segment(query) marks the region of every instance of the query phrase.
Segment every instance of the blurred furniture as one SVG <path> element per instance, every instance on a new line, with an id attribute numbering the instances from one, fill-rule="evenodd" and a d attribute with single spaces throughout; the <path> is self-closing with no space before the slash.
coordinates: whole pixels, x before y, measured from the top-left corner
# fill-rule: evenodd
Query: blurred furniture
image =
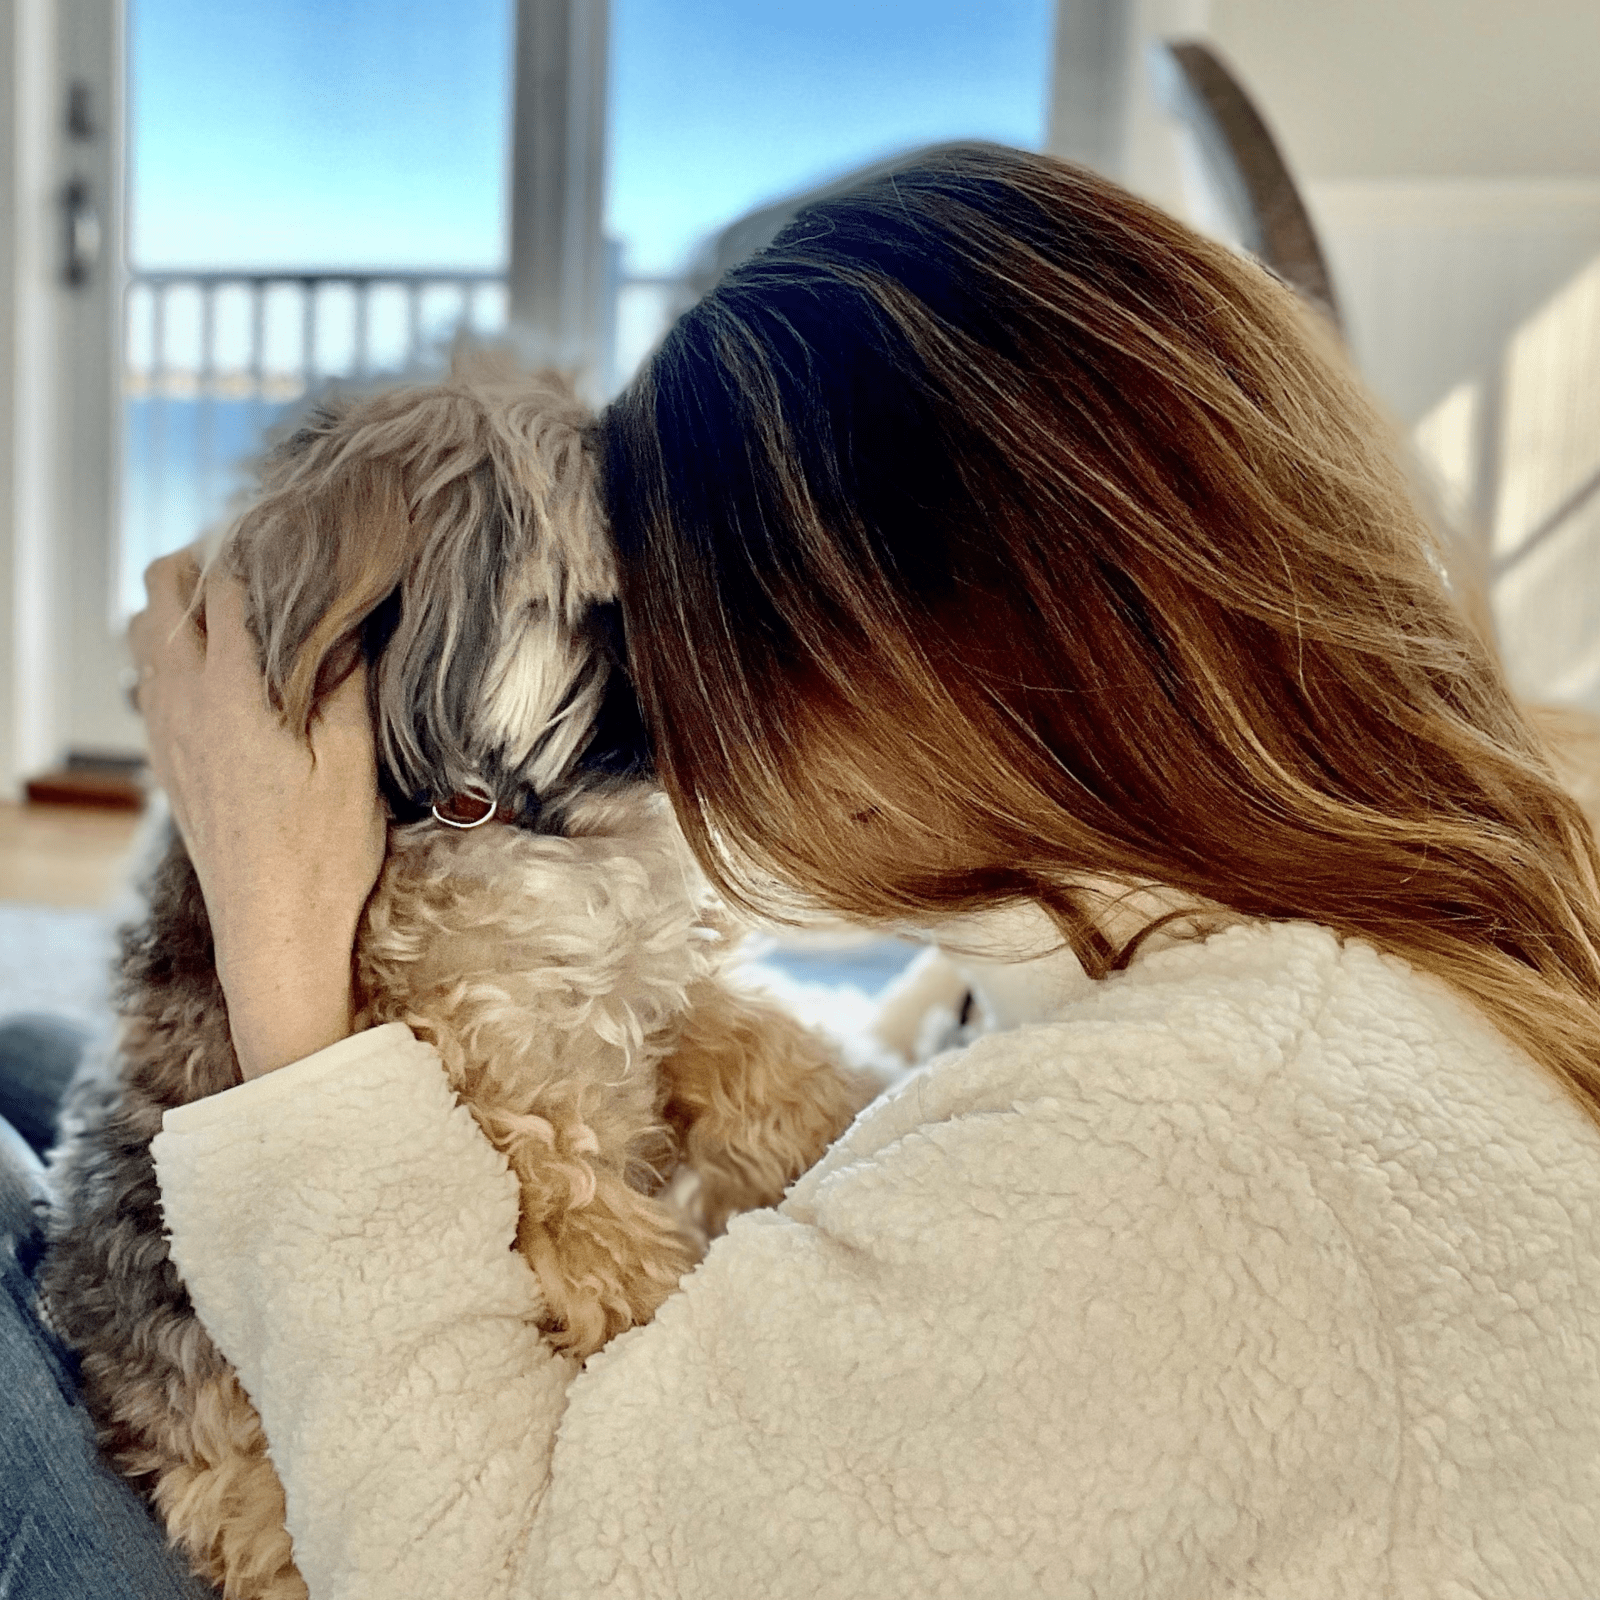
<path id="1" fill-rule="evenodd" d="M 1279 148 L 1258 109 L 1231 70 L 1211 46 L 1192 40 L 1156 45 L 1151 65 L 1164 106 L 1190 133 L 1212 187 L 1228 215 L 1236 242 L 1327 315 L 1335 328 L 1342 331 L 1342 320 L 1329 268 L 1307 208 Z"/>

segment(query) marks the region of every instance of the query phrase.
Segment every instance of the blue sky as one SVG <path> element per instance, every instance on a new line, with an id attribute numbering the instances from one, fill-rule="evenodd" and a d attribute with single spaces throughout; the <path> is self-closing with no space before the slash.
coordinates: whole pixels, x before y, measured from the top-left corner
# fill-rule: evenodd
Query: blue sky
<path id="1" fill-rule="evenodd" d="M 504 156 L 510 68 L 510 0 L 129 0 L 130 255 L 134 265 L 494 265 L 504 255 Z"/>
<path id="2" fill-rule="evenodd" d="M 611 102 L 610 228 L 632 245 L 631 264 L 650 270 L 670 269 L 703 234 L 761 202 L 875 157 L 936 139 L 978 135 L 1031 146 L 1041 143 L 1053 4 L 1045 0 L 662 0 L 614 0 Z"/>
<path id="3" fill-rule="evenodd" d="M 130 251 L 135 266 L 496 266 L 504 260 L 512 4 L 503 0 L 130 0 Z M 963 134 L 1036 145 L 1042 139 L 1052 0 L 613 0 L 608 230 L 625 241 L 635 271 L 672 270 L 700 237 L 763 200 L 908 145 Z"/>

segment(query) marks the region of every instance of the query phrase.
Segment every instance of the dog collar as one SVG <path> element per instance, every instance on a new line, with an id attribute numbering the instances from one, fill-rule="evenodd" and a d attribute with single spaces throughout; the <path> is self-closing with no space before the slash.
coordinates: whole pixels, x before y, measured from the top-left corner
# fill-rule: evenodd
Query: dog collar
<path id="1" fill-rule="evenodd" d="M 518 814 L 513 807 L 500 805 L 494 796 L 486 790 L 474 786 L 451 796 L 442 802 L 434 801 L 429 808 L 435 821 L 445 826 L 462 831 L 474 829 L 491 821 L 514 822 Z"/>

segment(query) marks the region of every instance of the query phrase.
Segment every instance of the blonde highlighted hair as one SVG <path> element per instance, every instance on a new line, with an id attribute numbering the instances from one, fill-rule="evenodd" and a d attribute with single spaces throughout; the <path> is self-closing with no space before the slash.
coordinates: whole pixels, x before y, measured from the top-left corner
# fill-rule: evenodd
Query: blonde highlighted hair
<path id="1" fill-rule="evenodd" d="M 662 778 L 706 870 L 734 900 L 771 909 L 774 883 L 854 917 L 923 920 L 1021 899 L 1043 902 L 1092 974 L 1120 965 L 1088 881 L 1161 884 L 1246 917 L 1310 920 L 1368 941 L 1447 981 L 1563 1080 L 1600 1122 L 1600 916 L 1594 839 L 1481 639 L 1455 602 L 1380 420 L 1313 315 L 1266 273 L 1101 179 L 1043 156 L 979 145 L 952 147 L 808 210 L 686 315 L 602 421 L 606 493 L 617 540 L 630 656 Z"/>

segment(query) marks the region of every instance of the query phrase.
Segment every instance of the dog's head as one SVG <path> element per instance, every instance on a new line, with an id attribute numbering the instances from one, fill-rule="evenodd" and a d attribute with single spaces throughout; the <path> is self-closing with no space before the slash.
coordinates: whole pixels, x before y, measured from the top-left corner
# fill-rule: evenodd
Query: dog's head
<path id="1" fill-rule="evenodd" d="M 400 388 L 325 404 L 266 458 L 259 494 L 231 529 L 219 559 L 244 583 L 270 692 L 292 726 L 307 731 L 322 699 L 366 656 L 382 784 L 396 820 L 413 820 L 461 796 L 488 795 L 502 814 L 530 827 L 559 826 L 562 805 L 599 782 L 642 775 L 649 767 L 645 736 L 622 662 L 614 564 L 597 498 L 586 430 L 592 418 L 561 378 L 524 376 L 481 359 L 437 386 Z"/>

